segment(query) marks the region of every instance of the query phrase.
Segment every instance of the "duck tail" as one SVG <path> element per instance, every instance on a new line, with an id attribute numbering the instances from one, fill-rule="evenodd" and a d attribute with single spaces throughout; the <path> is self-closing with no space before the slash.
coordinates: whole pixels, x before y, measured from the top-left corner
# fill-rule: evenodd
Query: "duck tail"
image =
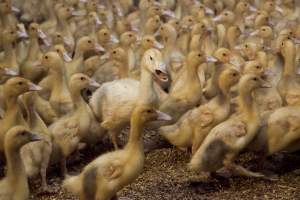
<path id="1" fill-rule="evenodd" d="M 79 174 L 78 176 L 68 176 L 68 174 L 63 182 L 62 186 L 68 191 L 76 195 L 79 195 L 81 191 L 81 183 Z"/>

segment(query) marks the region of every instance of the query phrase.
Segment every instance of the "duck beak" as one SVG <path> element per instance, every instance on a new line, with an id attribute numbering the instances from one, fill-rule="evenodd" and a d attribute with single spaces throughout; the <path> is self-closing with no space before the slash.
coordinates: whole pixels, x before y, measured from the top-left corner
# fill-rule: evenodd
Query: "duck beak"
<path id="1" fill-rule="evenodd" d="M 154 43 L 154 47 L 159 49 L 163 49 L 164 47 L 165 46 L 160 43 L 156 41 Z"/>
<path id="2" fill-rule="evenodd" d="M 71 14 L 73 16 L 85 16 L 86 14 L 84 10 L 79 10 L 81 11 L 72 11 Z"/>
<path id="3" fill-rule="evenodd" d="M 249 9 L 251 12 L 256 12 L 257 10 L 257 8 L 251 5 L 250 4 Z"/>
<path id="4" fill-rule="evenodd" d="M 169 79 L 168 80 L 168 75 L 166 67 L 166 64 L 164 63 L 160 63 L 156 69 L 155 70 L 155 74 L 159 80 L 163 82 L 167 82 Z"/>
<path id="5" fill-rule="evenodd" d="M 65 62 L 69 62 L 73 60 L 72 59 L 65 51 L 63 54 L 63 58 Z"/>
<path id="6" fill-rule="evenodd" d="M 106 51 L 103 46 L 99 45 L 101 44 L 96 43 L 95 46 L 95 50 L 101 52 L 105 52 Z"/>
<path id="7" fill-rule="evenodd" d="M 277 11 L 282 14 L 283 14 L 283 9 L 281 7 L 277 6 L 275 8 L 276 12 Z"/>
<path id="8" fill-rule="evenodd" d="M 34 135 L 34 133 L 30 133 L 31 142 L 32 141 L 40 141 L 44 139 L 43 137 L 35 133 Z"/>
<path id="9" fill-rule="evenodd" d="M 215 57 L 211 56 L 207 56 L 206 58 L 206 62 L 210 63 L 214 63 L 218 61 Z"/>
<path id="10" fill-rule="evenodd" d="M 208 7 L 205 7 L 205 13 L 210 15 L 214 15 L 214 11 Z"/>
<path id="11" fill-rule="evenodd" d="M 98 16 L 94 16 L 96 24 L 97 26 L 98 24 L 98 26 L 102 24 L 102 22 Z"/>
<path id="12" fill-rule="evenodd" d="M 214 23 L 215 22 L 217 22 L 221 21 L 222 17 L 223 16 L 219 15 L 213 18 Z"/>
<path id="13" fill-rule="evenodd" d="M 4 75 L 11 76 L 16 76 L 19 74 L 17 72 L 13 70 L 8 68 L 4 68 Z"/>
<path id="14" fill-rule="evenodd" d="M 99 88 L 101 85 L 94 80 L 91 79 L 89 83 L 90 86 L 92 87 Z"/>
<path id="15" fill-rule="evenodd" d="M 109 59 L 111 55 L 110 54 L 108 51 L 107 53 L 106 53 L 100 57 L 100 60 L 105 60 Z"/>
<path id="16" fill-rule="evenodd" d="M 233 48 L 236 50 L 242 50 L 242 46 L 240 45 L 238 45 Z"/>
<path id="17" fill-rule="evenodd" d="M 115 43 L 119 43 L 119 41 L 115 35 L 111 35 L 111 36 L 110 38 L 111 42 Z"/>
<path id="18" fill-rule="evenodd" d="M 28 35 L 25 29 L 24 31 L 20 30 L 21 31 L 17 31 L 17 34 L 19 38 L 28 38 Z"/>
<path id="19" fill-rule="evenodd" d="M 270 83 L 262 79 L 261 78 L 261 83 L 260 87 L 263 88 L 271 88 L 272 86 Z"/>
<path id="20" fill-rule="evenodd" d="M 29 91 L 39 91 L 43 89 L 42 87 L 32 83 L 29 83 Z"/>
<path id="21" fill-rule="evenodd" d="M 246 20 L 254 20 L 256 15 L 255 13 L 253 14 L 252 14 L 248 16 L 245 17 Z"/>
<path id="22" fill-rule="evenodd" d="M 45 39 L 47 37 L 45 33 L 40 29 L 37 30 L 38 35 L 41 39 Z"/>
<path id="23" fill-rule="evenodd" d="M 20 9 L 14 6 L 11 6 L 11 11 L 12 11 L 18 14 L 19 13 L 21 12 Z"/>
<path id="24" fill-rule="evenodd" d="M 174 12 L 173 12 L 170 10 L 165 10 L 161 13 L 164 15 L 174 18 L 176 17 Z"/>
<path id="25" fill-rule="evenodd" d="M 164 121 L 168 121 L 172 120 L 172 117 L 169 115 L 163 112 L 156 110 L 157 116 L 157 120 Z"/>
<path id="26" fill-rule="evenodd" d="M 251 31 L 250 36 L 255 36 L 259 34 L 259 30 L 256 30 L 252 32 Z"/>

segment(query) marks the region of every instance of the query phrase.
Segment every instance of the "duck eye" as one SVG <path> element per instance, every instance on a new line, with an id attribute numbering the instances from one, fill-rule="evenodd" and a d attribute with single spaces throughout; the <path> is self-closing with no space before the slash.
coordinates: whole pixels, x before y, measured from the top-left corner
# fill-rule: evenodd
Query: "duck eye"
<path id="1" fill-rule="evenodd" d="M 24 83 L 20 81 L 19 83 L 18 81 L 18 85 L 22 85 Z"/>
<path id="2" fill-rule="evenodd" d="M 148 39 L 145 41 L 150 42 L 150 40 Z"/>
<path id="3" fill-rule="evenodd" d="M 231 74 L 235 77 L 237 74 L 235 73 Z"/>
<path id="4" fill-rule="evenodd" d="M 262 31 L 267 31 L 264 29 L 262 29 Z"/>
<path id="5" fill-rule="evenodd" d="M 228 55 L 225 53 L 221 54 L 225 57 Z"/>
<path id="6" fill-rule="evenodd" d="M 174 23 L 178 25 L 180 23 L 178 22 Z"/>
<path id="7" fill-rule="evenodd" d="M 225 16 L 228 16 L 228 13 L 224 13 Z"/>
<path id="8" fill-rule="evenodd" d="M 257 69 L 261 68 L 259 67 L 261 66 L 256 66 Z"/>
<path id="9" fill-rule="evenodd" d="M 26 131 L 22 131 L 20 134 L 22 136 L 24 136 L 28 133 Z"/>
<path id="10" fill-rule="evenodd" d="M 62 36 L 58 35 L 56 36 L 59 38 Z"/>
<path id="11" fill-rule="evenodd" d="M 88 40 L 88 43 L 92 43 L 92 41 L 90 40 Z"/>
<path id="12" fill-rule="evenodd" d="M 187 20 L 190 22 L 192 22 L 192 19 Z"/>
<path id="13" fill-rule="evenodd" d="M 153 59 L 151 55 L 150 58 L 151 62 Z"/>
<path id="14" fill-rule="evenodd" d="M 129 33 L 129 37 L 132 37 L 131 33 L 130 35 Z"/>
<path id="15" fill-rule="evenodd" d="M 147 113 L 152 113 L 152 110 L 149 109 L 148 111 L 147 109 Z"/>
<path id="16" fill-rule="evenodd" d="M 202 55 L 203 54 L 198 54 L 198 57 L 201 57 Z"/>
<path id="17" fill-rule="evenodd" d="M 253 78 L 254 82 L 255 81 L 259 80 L 257 78 Z"/>
<path id="18" fill-rule="evenodd" d="M 81 82 L 82 81 L 86 79 L 83 77 L 80 78 Z"/>
<path id="19" fill-rule="evenodd" d="M 202 25 L 201 28 L 205 28 L 205 25 Z"/>
<path id="20" fill-rule="evenodd" d="M 116 54 L 116 51 L 113 51 L 113 54 Z"/>
<path id="21" fill-rule="evenodd" d="M 10 34 L 14 34 L 13 30 L 12 32 L 11 30 Z"/>
<path id="22" fill-rule="evenodd" d="M 60 52 L 58 48 L 56 51 L 58 54 Z"/>
<path id="23" fill-rule="evenodd" d="M 103 33 L 104 36 L 108 35 L 106 34 L 108 33 Z"/>
<path id="24" fill-rule="evenodd" d="M 43 57 L 46 59 L 48 59 L 48 56 Z"/>

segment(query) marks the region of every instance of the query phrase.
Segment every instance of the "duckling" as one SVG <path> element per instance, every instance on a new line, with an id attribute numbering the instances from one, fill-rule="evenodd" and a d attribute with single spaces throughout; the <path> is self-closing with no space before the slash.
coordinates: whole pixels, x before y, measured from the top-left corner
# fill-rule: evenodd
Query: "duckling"
<path id="1" fill-rule="evenodd" d="M 57 52 L 65 62 L 69 62 L 73 60 L 72 59 L 67 52 L 63 45 L 59 44 L 53 46 L 53 50 Z"/>
<path id="2" fill-rule="evenodd" d="M 97 35 L 98 43 L 107 51 L 108 51 L 112 48 L 116 47 L 116 44 L 120 41 L 113 35 L 112 34 L 110 30 L 106 28 L 104 28 L 100 29 L 97 33 Z"/>
<path id="3" fill-rule="evenodd" d="M 151 35 L 155 34 L 159 27 L 160 27 L 161 23 L 161 21 L 159 15 L 156 15 L 152 17 L 147 20 L 142 31 L 143 31 L 143 35 Z"/>
<path id="4" fill-rule="evenodd" d="M 120 46 L 124 49 L 127 54 L 127 61 L 129 62 L 125 64 L 128 64 L 128 70 L 131 71 L 134 69 L 136 64 L 135 63 L 136 58 L 135 57 L 134 49 L 133 45 L 136 43 L 137 39 L 137 37 L 135 33 L 131 31 L 130 31 L 123 33 L 120 38 Z"/>
<path id="5" fill-rule="evenodd" d="M 43 79 L 39 84 L 44 89 L 38 93 L 45 99 L 48 100 L 52 107 L 55 111 L 57 116 L 59 117 L 73 110 L 73 104 L 65 75 L 65 68 L 64 63 L 58 53 L 54 52 L 48 52 L 43 56 L 42 63 L 42 67 L 49 68 L 49 72 L 48 76 Z M 38 113 L 42 116 L 43 108 L 37 107 Z"/>
<path id="6" fill-rule="evenodd" d="M 84 53 L 90 50 L 97 50 L 101 51 L 103 49 L 99 49 L 102 48 L 98 46 L 93 39 L 87 36 L 85 36 L 81 38 L 77 41 L 75 53 L 73 58 L 72 61 L 68 62 L 65 64 L 66 68 L 66 76 L 68 80 L 73 74 L 78 73 L 83 71 L 84 59 Z"/>
<path id="7" fill-rule="evenodd" d="M 224 166 L 228 169 L 240 175 L 252 177 L 265 177 L 262 174 L 249 171 L 241 166 L 233 163 L 235 158 L 253 139 L 255 137 L 260 126 L 260 120 L 258 111 L 251 94 L 255 89 L 263 87 L 269 87 L 269 84 L 256 75 L 252 74 L 248 74 L 241 77 L 239 84 L 239 96 L 238 102 L 240 106 L 240 109 L 238 113 L 234 114 L 227 120 L 219 124 L 210 131 L 208 135 L 204 140 L 202 144 L 193 156 L 188 166 L 193 170 L 197 170 L 209 172 L 214 172 Z"/>
<path id="8" fill-rule="evenodd" d="M 232 66 L 228 66 L 221 72 L 218 78 L 218 95 L 206 103 L 185 113 L 174 125 L 164 126 L 159 129 L 160 134 L 165 138 L 172 144 L 180 148 L 192 146 L 192 154 L 194 154 L 200 146 L 207 135 L 213 127 L 227 119 L 229 115 L 230 111 L 230 97 L 229 92 L 230 88 L 238 82 L 239 78 L 239 72 Z"/>
<path id="9" fill-rule="evenodd" d="M 168 81 L 165 63 L 163 63 L 162 53 L 156 49 L 149 49 L 144 54 L 141 63 L 141 72 L 140 81 L 135 80 L 130 78 L 117 80 L 103 84 L 100 88 L 95 91 L 90 100 L 90 105 L 98 120 L 102 120 L 101 126 L 108 130 L 113 142 L 115 148 L 118 148 L 116 137 L 119 132 L 124 126 L 128 124 L 130 113 L 131 115 L 132 110 L 136 104 L 150 103 L 154 105 L 159 105 L 159 99 L 155 90 L 153 82 L 154 77 L 164 82 Z"/>
<path id="10" fill-rule="evenodd" d="M 13 126 L 6 134 L 4 144 L 5 150 L 5 154 L 7 162 L 7 170 L 6 175 L 0 182 L 0 196 L 2 200 L 25 200 L 29 198 L 29 188 L 26 174 L 23 162 L 21 157 L 20 152 L 21 147 L 30 142 L 39 141 L 43 138 L 30 132 L 26 128 L 22 126 Z"/>
<path id="11" fill-rule="evenodd" d="M 33 132 L 38 133 L 43 139 L 42 141 L 31 143 L 24 146 L 21 150 L 21 155 L 24 163 L 27 176 L 31 177 L 40 174 L 42 181 L 42 191 L 49 191 L 46 174 L 52 151 L 52 141 L 50 133 L 46 125 L 41 118 L 37 112 L 34 105 L 35 101 L 37 95 L 36 92 L 28 92 L 22 95 L 22 101 L 24 108 L 26 112 L 25 119 L 29 130 Z"/>
<path id="12" fill-rule="evenodd" d="M 131 114 L 131 127 L 129 135 L 129 139 L 124 149 L 104 154 L 100 156 L 86 166 L 79 175 L 70 177 L 64 180 L 63 187 L 84 200 L 91 200 L 95 199 L 108 200 L 114 197 L 118 191 L 135 180 L 143 170 L 144 162 L 144 147 L 142 137 L 142 129 L 147 122 L 155 120 L 167 120 L 171 119 L 168 115 L 153 109 L 153 107 L 147 104 L 142 105 L 138 105 Z"/>
<path id="13" fill-rule="evenodd" d="M 199 51 L 193 51 L 188 54 L 186 60 L 185 69 L 179 74 L 181 74 L 178 78 L 174 80 L 175 84 L 171 86 L 169 94 L 165 101 L 160 105 L 159 109 L 167 113 L 173 117 L 171 122 L 175 123 L 180 117 L 183 114 L 188 110 L 201 103 L 202 97 L 202 88 L 197 71 L 198 73 L 198 67 L 202 64 L 206 62 L 211 62 L 210 57 L 207 57 L 203 52 Z"/>
<path id="14" fill-rule="evenodd" d="M 56 15 L 55 11 L 54 10 L 54 2 L 50 0 L 46 0 L 44 3 L 45 9 L 46 9 L 47 17 L 45 21 L 40 24 L 40 28 L 45 32 L 51 35 L 55 33 L 58 21 Z"/>
<path id="15" fill-rule="evenodd" d="M 19 106 L 18 105 L 18 96 L 29 91 L 37 91 L 41 89 L 42 88 L 34 84 L 28 80 L 20 77 L 12 77 L 4 84 L 4 88 L 3 90 L 4 92 L 5 110 L 4 116 L 0 122 L 1 127 L 0 132 L 0 151 L 2 151 L 3 153 L 4 147 L 4 139 L 7 131 L 12 127 L 16 125 L 26 125 L 26 123 L 23 117 Z"/>
<path id="16" fill-rule="evenodd" d="M 0 67 L 4 68 L 8 68 L 13 70 L 18 73 L 19 73 L 19 65 L 17 61 L 16 54 L 16 50 L 13 45 L 17 38 L 17 33 L 15 30 L 5 29 L 7 30 L 3 30 L 1 36 L 2 34 L 1 40 L 4 50 L 4 55 L 3 60 L 0 61 Z"/>
<path id="17" fill-rule="evenodd" d="M 41 62 L 42 54 L 38 41 L 38 38 L 42 36 L 39 35 L 43 34 L 39 28 L 39 25 L 35 23 L 31 23 L 29 27 L 29 31 L 28 31 L 30 39 L 29 44 L 29 48 L 27 52 L 27 55 L 24 61 L 20 66 L 20 72 L 23 77 L 28 79 L 36 83 L 40 81 L 43 77 L 45 74 L 44 68 L 41 66 Z"/>
<path id="18" fill-rule="evenodd" d="M 72 98 L 75 107 L 73 112 L 70 112 L 63 116 L 49 127 L 54 139 L 54 143 L 58 145 L 61 152 L 61 168 L 63 175 L 67 174 L 66 162 L 66 158 L 79 147 L 79 142 L 89 137 L 89 133 L 92 122 L 94 116 L 93 116 L 91 111 L 87 104 L 83 99 L 81 95 L 81 91 L 88 88 L 90 86 L 99 87 L 100 85 L 85 75 L 80 73 L 78 74 L 73 74 L 69 82 L 69 85 Z"/>
<path id="19" fill-rule="evenodd" d="M 177 45 L 182 53 L 185 54 L 187 54 L 188 50 L 188 47 L 190 39 L 190 30 L 192 26 L 195 22 L 195 20 L 193 16 L 189 15 L 182 18 L 180 25 L 180 28 L 178 34 Z"/>

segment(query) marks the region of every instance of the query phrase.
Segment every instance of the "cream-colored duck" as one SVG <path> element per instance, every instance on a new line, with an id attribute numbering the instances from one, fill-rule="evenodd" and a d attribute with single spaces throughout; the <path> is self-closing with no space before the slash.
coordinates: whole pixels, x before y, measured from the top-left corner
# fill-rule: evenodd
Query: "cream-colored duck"
<path id="1" fill-rule="evenodd" d="M 145 156 L 144 153 L 144 146 L 142 138 L 142 129 L 147 122 L 157 120 L 170 120 L 169 116 L 161 112 L 154 110 L 153 107 L 146 104 L 137 106 L 132 113 L 131 118 L 131 127 L 129 135 L 129 139 L 124 149 L 104 154 L 100 156 L 87 165 L 79 175 L 69 177 L 64 182 L 62 186 L 83 200 L 108 200 L 114 197 L 118 191 L 135 180 L 143 170 Z"/>
<path id="2" fill-rule="evenodd" d="M 42 138 L 28 131 L 25 127 L 21 126 L 15 126 L 8 131 L 5 137 L 4 146 L 7 165 L 7 171 L 5 176 L 0 182 L 0 196 L 2 200 L 27 200 L 29 197 L 29 189 L 26 172 L 20 153 L 21 148 L 26 144 L 30 142 L 37 141 L 41 140 Z"/>
<path id="3" fill-rule="evenodd" d="M 54 52 L 47 52 L 43 57 L 42 62 L 42 66 L 49 69 L 48 75 L 38 84 L 43 87 L 43 90 L 39 93 L 44 99 L 49 100 L 50 104 L 55 111 L 57 116 L 61 116 L 73 110 L 73 104 L 65 75 L 65 68 L 63 59 L 59 55 L 58 53 Z M 43 117 L 43 107 L 37 107 L 38 113 Z"/>
<path id="4" fill-rule="evenodd" d="M 97 35 L 98 43 L 107 51 L 108 51 L 113 48 L 117 46 L 117 44 L 119 41 L 112 33 L 109 29 L 105 28 L 101 28 L 97 33 Z"/>
<path id="5" fill-rule="evenodd" d="M 299 95 L 300 93 L 300 86 L 297 80 L 297 76 L 295 66 L 295 47 L 294 43 L 290 40 L 286 40 L 282 42 L 281 49 L 281 55 L 283 56 L 284 60 L 284 70 L 282 74 L 282 76 L 278 84 L 278 90 L 284 102 L 284 105 L 299 105 L 300 101 Z"/>
<path id="6" fill-rule="evenodd" d="M 92 80 L 88 76 L 78 73 L 80 74 L 73 74 L 69 82 L 69 85 L 73 103 L 74 103 L 74 110 L 68 113 L 52 124 L 49 128 L 50 129 L 54 139 L 54 143 L 58 145 L 61 153 L 61 170 L 65 176 L 67 172 L 66 163 L 66 158 L 74 151 L 79 148 L 79 142 L 89 139 L 89 133 L 91 126 L 93 119 L 94 121 L 93 115 L 89 107 L 82 97 L 81 95 L 81 91 L 88 88 L 90 86 L 97 87 L 101 86 L 98 83 Z"/>
<path id="7" fill-rule="evenodd" d="M 188 166 L 193 170 L 208 172 L 214 172 L 224 166 L 235 173 L 246 176 L 253 177 L 263 177 L 264 175 L 252 172 L 234 163 L 234 160 L 239 153 L 251 142 L 256 135 L 258 130 L 260 127 L 260 120 L 258 111 L 251 92 L 262 87 L 269 87 L 269 85 L 258 76 L 253 74 L 249 74 L 242 77 L 239 83 L 239 92 L 238 103 L 240 107 L 239 112 L 233 115 L 227 120 L 219 124 L 210 131 L 200 147 L 193 156 Z"/>
<path id="8" fill-rule="evenodd" d="M 45 70 L 41 65 L 41 59 L 43 55 L 40 48 L 38 39 L 43 34 L 38 24 L 34 23 L 31 23 L 28 30 L 29 36 L 29 47 L 27 53 L 27 55 L 24 61 L 20 66 L 20 72 L 23 77 L 28 79 L 34 82 L 38 82 L 42 79 L 45 74 Z"/>
<path id="9" fill-rule="evenodd" d="M 189 43 L 191 39 L 191 35 L 190 32 L 191 28 L 195 22 L 195 20 L 193 16 L 189 15 L 182 18 L 182 20 L 180 22 L 180 26 L 178 34 L 177 43 L 177 45 L 180 50 L 183 54 L 187 54 L 188 52 Z"/>
<path id="10" fill-rule="evenodd" d="M 91 37 L 85 36 L 81 38 L 77 41 L 75 53 L 73 58 L 72 61 L 66 63 L 65 65 L 66 71 L 66 76 L 68 80 L 73 74 L 78 73 L 83 71 L 84 61 L 84 53 L 90 50 L 93 50 L 102 51 L 102 48 L 97 45 L 95 41 Z"/>
<path id="11" fill-rule="evenodd" d="M 90 101 L 90 105 L 98 120 L 102 120 L 101 126 L 108 130 L 116 149 L 117 147 L 116 136 L 124 126 L 128 124 L 130 115 L 135 105 L 138 104 L 150 103 L 154 105 L 158 105 L 159 101 L 156 91 L 154 89 L 154 77 L 155 77 L 162 81 L 168 81 L 166 69 L 161 52 L 156 49 L 149 49 L 144 54 L 141 63 L 141 72 L 140 81 L 128 78 L 117 80 L 103 84 L 92 96 Z"/>
<path id="12" fill-rule="evenodd" d="M 42 188 L 43 191 L 48 191 L 47 178 L 47 169 L 49 164 L 50 158 L 52 151 L 52 139 L 49 131 L 46 125 L 41 118 L 37 112 L 35 108 L 34 102 L 36 98 L 37 94 L 32 92 L 29 92 L 22 95 L 22 101 L 25 111 L 25 119 L 29 130 L 36 133 L 44 139 L 42 141 L 31 143 L 24 146 L 21 151 L 22 158 L 24 163 L 27 176 L 32 177 L 36 175 L 40 174 L 41 178 Z"/>
<path id="13" fill-rule="evenodd" d="M 7 29 L 14 29 L 16 27 L 18 20 L 17 21 L 16 17 L 12 11 L 13 11 L 12 9 L 13 7 L 10 1 L 3 1 L 5 2 L 1 2 L 0 7 L 0 12 L 2 28 Z"/>
<path id="14" fill-rule="evenodd" d="M 0 151 L 4 152 L 3 151 L 4 146 L 4 139 L 7 131 L 12 127 L 16 125 L 26 125 L 26 123 L 23 117 L 19 106 L 17 101 L 18 101 L 19 94 L 20 95 L 29 91 L 34 91 L 42 89 L 36 85 L 35 85 L 28 80 L 20 77 L 13 77 L 8 80 L 4 85 L 3 92 L 4 90 L 5 111 L 4 115 L 1 121 L 0 122 L 1 126 L 0 133 Z"/>
<path id="15" fill-rule="evenodd" d="M 180 117 L 183 114 L 188 110 L 192 108 L 201 103 L 202 97 L 202 86 L 199 79 L 198 73 L 198 67 L 202 64 L 206 62 L 212 62 L 217 60 L 211 60 L 211 58 L 206 56 L 203 52 L 199 51 L 191 51 L 187 56 L 184 67 L 177 79 L 173 80 L 174 84 L 171 86 L 170 91 L 168 96 L 162 103 L 159 108 L 161 110 L 167 113 L 173 117 L 171 122 L 175 123 Z"/>
<path id="16" fill-rule="evenodd" d="M 194 154 L 200 146 L 207 135 L 213 127 L 225 120 L 226 120 L 229 115 L 230 111 L 230 96 L 229 92 L 230 88 L 238 82 L 239 78 L 239 72 L 234 68 L 236 67 L 228 66 L 219 74 L 218 79 L 218 88 L 219 92 L 215 97 L 208 102 L 185 113 L 175 124 L 168 126 L 164 126 L 159 129 L 161 135 L 165 138 L 172 144 L 179 148 L 192 147 L 192 154 Z"/>
<path id="17" fill-rule="evenodd" d="M 122 33 L 120 39 L 120 45 L 125 51 L 127 55 L 127 59 L 128 63 L 126 63 L 128 66 L 128 70 L 130 70 L 130 71 L 134 69 L 136 64 L 135 62 L 136 60 L 134 50 L 134 46 L 137 40 L 137 37 L 135 32 L 131 31 L 127 31 L 127 32 Z"/>

